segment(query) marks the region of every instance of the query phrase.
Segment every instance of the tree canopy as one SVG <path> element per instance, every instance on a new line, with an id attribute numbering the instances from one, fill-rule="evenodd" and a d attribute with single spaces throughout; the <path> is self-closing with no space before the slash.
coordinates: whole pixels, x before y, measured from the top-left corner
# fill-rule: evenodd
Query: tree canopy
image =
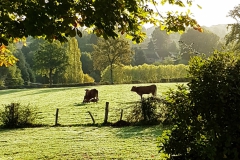
<path id="1" fill-rule="evenodd" d="M 182 34 L 180 38 L 180 42 L 184 42 L 187 45 L 191 46 L 193 50 L 197 51 L 198 53 L 195 54 L 201 54 L 203 53 L 207 55 L 208 57 L 215 49 L 219 49 L 220 45 L 219 41 L 220 37 L 213 33 L 207 30 L 206 29 L 204 33 L 199 33 L 194 31 L 193 29 L 189 29 L 186 33 Z M 180 45 L 180 49 L 182 54 L 183 54 L 182 58 L 188 61 L 190 60 L 190 57 L 196 55 L 191 53 L 190 54 L 189 48 L 184 45 Z"/>
<path id="2" fill-rule="evenodd" d="M 41 36 L 50 41 L 56 39 L 62 42 L 67 41 L 67 37 L 69 36 L 73 37 L 77 35 L 82 36 L 81 28 L 86 28 L 90 30 L 98 36 L 103 36 L 104 38 L 111 37 L 115 38 L 118 37 L 118 33 L 125 34 L 138 43 L 142 41 L 145 35 L 141 30 L 141 26 L 145 23 L 150 23 L 161 26 L 161 28 L 170 31 L 184 31 L 186 27 L 190 26 L 200 31 L 202 31 L 196 20 L 192 18 L 190 11 L 185 13 L 179 12 L 168 12 L 165 14 L 161 14 L 153 10 L 150 6 L 150 4 L 159 5 L 153 0 L 117 0 L 113 1 L 105 0 L 23 0 L 25 1 L 17 0 L 12 0 L 10 1 L 0 1 L 0 44 L 4 44 L 7 45 L 9 41 L 18 41 L 20 40 L 25 41 L 26 37 L 30 36 L 37 37 Z M 175 1 L 169 0 L 161 0 L 161 6 L 168 2 L 170 4 L 182 7 L 191 6 L 192 4 L 192 0 L 179 0 Z M 11 64 L 8 58 L 13 59 L 6 54 L 2 49 L 0 53 L 1 54 L 0 65 L 3 61 L 5 65 L 10 63 Z"/>
<path id="3" fill-rule="evenodd" d="M 67 56 L 65 47 L 61 45 L 61 43 L 57 41 L 53 43 L 50 43 L 46 41 L 46 42 L 43 43 L 35 53 L 34 56 L 34 67 L 36 71 L 43 75 L 47 75 L 49 79 L 49 82 L 50 86 L 52 85 L 53 81 L 52 82 L 53 75 L 56 71 L 57 70 L 62 70 L 66 69 L 67 64 L 68 60 L 68 56 Z"/>
<path id="4" fill-rule="evenodd" d="M 111 76 L 111 83 L 113 83 L 113 73 L 112 75 L 114 65 L 120 65 L 124 64 L 125 65 L 129 65 L 131 62 L 134 54 L 132 50 L 131 49 L 130 45 L 126 40 L 122 39 L 112 39 L 112 38 L 107 40 L 101 39 L 99 39 L 97 45 L 93 45 L 94 51 L 92 52 L 92 56 L 94 69 L 101 71 L 105 69 L 106 67 L 110 66 Z"/>
<path id="5" fill-rule="evenodd" d="M 150 7 L 150 3 L 158 6 L 157 2 L 150 0 L 117 0 L 113 1 L 105 0 L 89 0 L 85 1 L 81 0 L 26 0 L 22 1 L 18 0 L 13 0 L 9 1 L 2 1 L 0 6 L 1 10 L 0 15 L 0 31 L 1 29 L 0 43 L 7 44 L 10 38 L 23 38 L 30 35 L 34 37 L 37 36 L 43 36 L 47 39 L 57 39 L 60 41 L 67 41 L 66 36 L 70 35 L 72 37 L 76 35 L 76 32 L 81 38 L 82 34 L 78 27 L 83 27 L 92 28 L 95 34 L 104 36 L 117 37 L 117 33 L 126 33 L 132 36 L 132 41 L 140 42 L 144 36 L 139 26 L 143 25 L 145 23 L 149 22 L 153 24 L 160 24 L 164 26 L 164 29 L 176 31 L 181 30 L 185 30 L 186 26 L 198 27 L 197 21 L 191 18 L 190 12 L 176 14 L 172 12 L 169 12 L 165 15 L 156 14 L 156 12 Z M 192 5 L 192 0 L 180 0 L 176 1 L 168 0 L 161 0 L 161 4 L 163 5 L 168 2 L 173 5 L 184 7 L 187 5 Z M 161 19 L 157 21 L 157 17 L 161 16 Z"/>

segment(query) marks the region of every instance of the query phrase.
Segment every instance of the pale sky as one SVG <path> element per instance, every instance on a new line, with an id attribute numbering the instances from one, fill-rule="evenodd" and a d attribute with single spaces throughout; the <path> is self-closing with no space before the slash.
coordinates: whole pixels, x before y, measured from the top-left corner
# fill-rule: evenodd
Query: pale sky
<path id="1" fill-rule="evenodd" d="M 195 0 L 195 3 L 200 5 L 202 8 L 203 9 L 199 9 L 195 6 L 196 7 L 192 8 L 193 15 L 194 14 L 196 19 L 199 23 L 200 25 L 211 26 L 211 25 L 224 24 L 234 23 L 236 22 L 233 18 L 229 17 L 227 17 L 229 11 L 239 4 L 240 4 L 240 0 Z"/>
<path id="2" fill-rule="evenodd" d="M 193 0 L 193 6 L 190 8 L 189 8 L 193 14 L 195 19 L 197 20 L 200 25 L 209 26 L 213 25 L 224 24 L 235 23 L 236 21 L 230 17 L 227 17 L 229 11 L 239 4 L 240 4 L 240 0 Z M 158 7 L 158 11 L 159 9 L 160 13 L 163 12 L 170 10 L 177 10 L 182 11 L 184 12 L 188 10 L 188 8 L 182 8 L 180 9 L 176 7 L 172 7 L 172 6 L 166 4 L 166 5 Z M 202 8 L 203 9 L 198 8 L 197 5 L 197 4 L 201 6 Z"/>

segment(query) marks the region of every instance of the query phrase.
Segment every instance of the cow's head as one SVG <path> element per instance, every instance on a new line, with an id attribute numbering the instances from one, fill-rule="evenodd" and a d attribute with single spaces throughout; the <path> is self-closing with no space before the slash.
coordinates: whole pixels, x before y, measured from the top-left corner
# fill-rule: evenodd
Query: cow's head
<path id="1" fill-rule="evenodd" d="M 136 91 L 136 88 L 138 87 L 134 86 L 133 86 L 131 90 L 132 91 Z"/>

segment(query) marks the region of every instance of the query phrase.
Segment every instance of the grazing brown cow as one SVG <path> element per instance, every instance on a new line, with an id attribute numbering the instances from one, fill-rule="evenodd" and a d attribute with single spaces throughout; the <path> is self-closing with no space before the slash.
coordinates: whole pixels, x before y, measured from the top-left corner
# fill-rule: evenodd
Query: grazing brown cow
<path id="1" fill-rule="evenodd" d="M 150 94 L 150 93 L 154 96 L 156 96 L 157 89 L 156 85 L 151 85 L 149 86 L 138 86 L 140 87 L 133 86 L 131 90 L 131 91 L 135 92 L 139 95 L 141 96 L 141 100 L 142 99 L 142 95 L 145 94 Z"/>
<path id="2" fill-rule="evenodd" d="M 89 89 L 84 90 L 86 91 L 84 98 L 83 103 L 96 102 L 99 100 L 98 97 L 98 90 L 97 89 L 93 89 L 89 90 Z"/>

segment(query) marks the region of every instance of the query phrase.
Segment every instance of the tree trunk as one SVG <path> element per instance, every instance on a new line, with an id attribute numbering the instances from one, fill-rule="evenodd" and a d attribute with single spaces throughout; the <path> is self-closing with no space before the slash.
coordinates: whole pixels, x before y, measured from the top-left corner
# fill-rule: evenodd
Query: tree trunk
<path id="1" fill-rule="evenodd" d="M 113 65 L 111 63 L 110 70 L 111 82 L 112 85 L 113 83 Z"/>

